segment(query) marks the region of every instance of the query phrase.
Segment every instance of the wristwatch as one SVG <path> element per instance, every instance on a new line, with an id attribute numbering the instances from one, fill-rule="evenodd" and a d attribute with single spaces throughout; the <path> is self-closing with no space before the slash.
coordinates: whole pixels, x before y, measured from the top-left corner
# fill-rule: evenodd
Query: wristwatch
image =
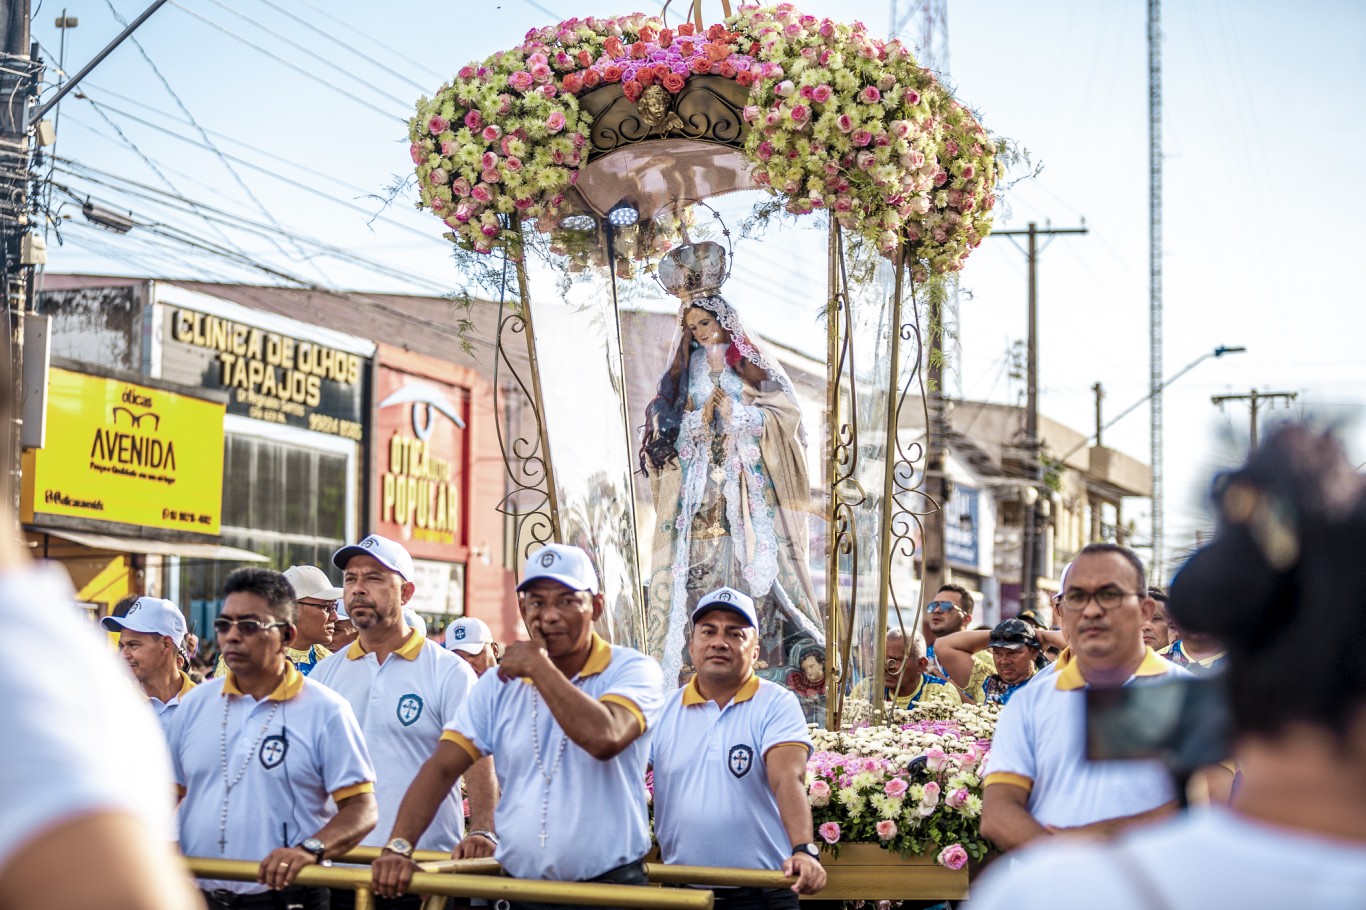
<path id="1" fill-rule="evenodd" d="M 411 859 L 414 852 L 414 848 L 412 844 L 405 839 L 396 837 L 386 844 L 384 849 L 406 858 Z"/>
<path id="2" fill-rule="evenodd" d="M 795 845 L 792 847 L 792 855 L 804 854 L 819 861 L 820 855 L 820 848 L 816 843 L 811 842 Z"/>
<path id="3" fill-rule="evenodd" d="M 312 854 L 320 865 L 327 865 L 331 864 L 325 858 L 325 846 L 321 840 L 316 837 L 311 837 L 304 840 L 298 847 Z"/>
<path id="4" fill-rule="evenodd" d="M 468 832 L 467 836 L 479 836 L 491 842 L 495 847 L 499 846 L 499 840 L 496 832 L 482 829 L 474 830 Z"/>

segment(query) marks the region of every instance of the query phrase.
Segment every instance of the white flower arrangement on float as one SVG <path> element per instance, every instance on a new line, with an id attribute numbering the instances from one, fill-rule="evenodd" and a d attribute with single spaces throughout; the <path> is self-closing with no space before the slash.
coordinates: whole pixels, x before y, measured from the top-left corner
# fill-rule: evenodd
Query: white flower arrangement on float
<path id="1" fill-rule="evenodd" d="M 633 103 L 655 84 L 676 96 L 695 75 L 721 76 L 748 88 L 746 153 L 757 181 L 769 187 L 794 215 L 827 209 L 841 227 L 889 254 L 901 247 L 909 253 L 916 280 L 957 270 L 989 231 L 997 176 L 996 147 L 978 121 L 898 41 L 882 42 L 858 26 L 804 15 L 787 4 L 743 7 L 725 21 L 700 32 L 689 22 L 667 29 L 661 19 L 638 13 L 623 17 L 574 19 L 529 32 L 521 45 L 465 67 L 433 97 L 421 99 L 408 129 L 421 201 L 451 229 L 446 236 L 466 249 L 484 253 L 515 244 L 514 217 L 535 222 L 555 240 L 565 199 L 588 155 L 590 116 L 578 106 L 581 95 L 617 83 Z"/>
<path id="2" fill-rule="evenodd" d="M 969 705 L 929 705 L 905 711 L 894 710 L 885 726 L 856 725 L 843 731 L 812 730 L 815 751 L 808 763 L 807 789 L 818 836 L 835 851 L 844 843 L 874 843 L 904 855 L 932 853 L 938 863 L 952 870 L 962 869 L 971 859 L 983 859 L 990 845 L 979 835 L 982 794 L 980 771 L 989 749 L 998 707 Z"/>

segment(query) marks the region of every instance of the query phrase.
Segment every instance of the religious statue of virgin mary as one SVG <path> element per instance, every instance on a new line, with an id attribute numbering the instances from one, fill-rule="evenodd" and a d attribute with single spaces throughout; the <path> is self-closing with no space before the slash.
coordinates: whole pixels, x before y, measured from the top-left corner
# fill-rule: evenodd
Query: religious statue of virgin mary
<path id="1" fill-rule="evenodd" d="M 667 253 L 657 270 L 662 286 L 681 301 L 666 369 L 648 406 L 639 457 L 641 469 L 650 482 L 657 517 L 653 532 L 653 560 L 648 592 L 650 651 L 660 658 L 667 682 L 678 685 L 685 655 L 685 633 L 693 607 L 703 594 L 726 585 L 751 594 L 759 608 L 761 659 L 782 665 L 787 643 L 799 636 L 824 644 L 824 626 L 808 570 L 808 522 L 811 498 L 804 431 L 795 391 L 784 369 L 743 326 L 737 312 L 719 293 L 727 274 L 725 250 L 718 243 L 687 243 Z"/>

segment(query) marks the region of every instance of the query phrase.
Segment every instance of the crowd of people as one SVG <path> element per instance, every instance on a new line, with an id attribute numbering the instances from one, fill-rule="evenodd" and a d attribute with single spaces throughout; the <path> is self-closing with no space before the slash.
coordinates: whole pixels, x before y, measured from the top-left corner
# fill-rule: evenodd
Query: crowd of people
<path id="1" fill-rule="evenodd" d="M 227 577 L 213 632 L 219 667 L 198 685 L 189 674 L 195 644 L 176 603 L 138 596 L 101 621 L 140 688 L 140 700 L 74 616 L 21 606 L 71 598 L 58 570 L 29 567 L 20 547 L 0 547 L 0 607 L 16 637 L 7 667 L 13 730 L 27 743 L 0 784 L 0 906 L 280 908 L 352 907 L 355 892 L 300 886 L 301 869 L 338 860 L 360 845 L 381 848 L 369 874 L 381 908 L 420 907 L 408 891 L 421 849 L 467 858 L 493 857 L 515 878 L 645 885 L 644 857 L 656 841 L 664 863 L 782 870 L 790 887 L 717 889 L 716 907 L 793 908 L 827 881 L 813 831 L 805 768 L 813 745 L 799 693 L 759 675 L 761 615 L 751 596 L 727 586 L 706 593 L 691 610 L 686 649 L 694 676 L 671 690 L 655 658 L 603 639 L 593 629 L 605 606 L 589 553 L 553 543 L 529 556 L 516 592 L 529 639 L 498 646 L 484 622 L 466 617 L 430 640 L 407 608 L 416 590 L 413 559 L 399 543 L 374 534 L 333 554 L 340 588 L 317 566 L 237 569 Z M 972 907 L 1080 906 L 1106 894 L 1115 907 L 1185 907 L 1212 903 L 1360 907 L 1366 872 L 1366 666 L 1354 655 L 1366 615 L 1366 574 L 1352 548 L 1366 541 L 1366 488 L 1331 439 L 1295 427 L 1274 437 L 1247 467 L 1219 483 L 1220 534 L 1181 569 L 1168 595 L 1150 584 L 1140 558 L 1117 544 L 1087 545 L 1066 568 L 1048 607 L 1059 628 L 1048 628 L 1035 610 L 988 628 L 972 626 L 973 594 L 952 583 L 935 592 L 920 628 L 889 633 L 883 675 L 861 680 L 850 696 L 900 706 L 965 702 L 1001 705 L 983 782 L 981 831 L 1005 856 L 986 871 Z M 1225 760 L 1200 769 L 1208 803 L 1199 813 L 1179 814 L 1186 793 L 1158 759 L 1087 760 L 1087 691 L 1177 683 L 1203 676 L 1222 682 L 1228 694 L 1234 739 Z M 73 641 L 66 657 L 90 662 L 92 686 L 79 692 L 44 685 L 45 643 Z M 170 842 L 185 855 L 256 862 L 256 881 L 188 880 Z M 54 878 L 65 854 L 77 850 L 124 890 L 117 898 Z M 1320 655 L 1286 678 L 1286 654 Z M 652 770 L 653 821 L 643 783 Z M 172 827 L 168 793 L 179 794 Z"/>

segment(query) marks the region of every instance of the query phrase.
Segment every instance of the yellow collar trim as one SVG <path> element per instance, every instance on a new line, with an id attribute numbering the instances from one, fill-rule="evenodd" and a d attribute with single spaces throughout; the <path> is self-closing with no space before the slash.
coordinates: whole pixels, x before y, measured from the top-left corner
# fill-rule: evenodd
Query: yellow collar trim
<path id="1" fill-rule="evenodd" d="M 760 678 L 752 673 L 736 693 L 729 704 L 738 704 L 752 699 L 760 689 Z M 697 678 L 695 674 L 685 688 L 682 700 L 683 706 L 688 707 L 705 703 L 710 700 L 701 693 L 697 683 Z"/>
<path id="2" fill-rule="evenodd" d="M 182 685 L 176 697 L 181 698 L 194 688 L 196 684 L 184 671 L 181 671 Z"/>
<path id="3" fill-rule="evenodd" d="M 304 678 L 291 662 L 286 661 L 286 667 L 285 674 L 280 683 L 272 692 L 264 698 L 268 701 L 287 701 L 297 696 L 303 688 Z M 234 673 L 230 669 L 226 675 L 223 690 L 223 695 L 245 695 L 237 683 Z"/>
<path id="4" fill-rule="evenodd" d="M 1059 656 L 1056 662 L 1058 669 L 1055 685 L 1058 690 L 1069 691 L 1084 688 L 1087 684 L 1070 648 L 1066 648 Z M 1139 666 L 1134 673 L 1133 677 L 1144 677 L 1161 675 L 1168 671 L 1169 663 L 1150 648 L 1145 648 L 1145 654 Z"/>
<path id="5" fill-rule="evenodd" d="M 401 647 L 391 653 L 409 661 L 416 660 L 426 642 L 425 636 L 417 629 L 412 629 L 409 636 Z M 358 637 L 348 648 L 346 654 L 348 660 L 355 660 L 361 658 L 369 652 L 363 646 L 361 641 Z"/>
<path id="6" fill-rule="evenodd" d="M 592 635 L 590 653 L 578 675 L 581 679 L 600 674 L 606 670 L 610 665 L 612 658 L 611 646 L 595 632 Z"/>

